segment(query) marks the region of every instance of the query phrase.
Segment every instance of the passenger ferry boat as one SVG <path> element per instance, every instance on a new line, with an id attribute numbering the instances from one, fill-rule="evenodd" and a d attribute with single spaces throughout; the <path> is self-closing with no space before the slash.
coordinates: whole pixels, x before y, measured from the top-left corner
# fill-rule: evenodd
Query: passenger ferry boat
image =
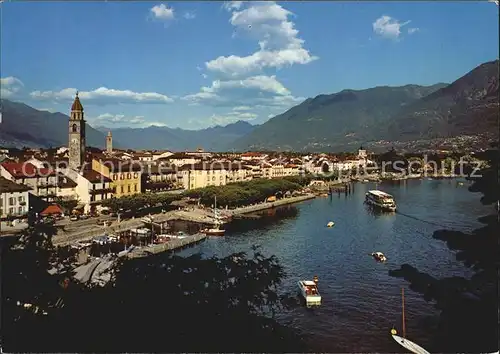
<path id="1" fill-rule="evenodd" d="M 366 193 L 365 203 L 372 205 L 381 209 L 393 212 L 397 210 L 393 196 L 389 194 L 379 190 L 371 190 Z"/>

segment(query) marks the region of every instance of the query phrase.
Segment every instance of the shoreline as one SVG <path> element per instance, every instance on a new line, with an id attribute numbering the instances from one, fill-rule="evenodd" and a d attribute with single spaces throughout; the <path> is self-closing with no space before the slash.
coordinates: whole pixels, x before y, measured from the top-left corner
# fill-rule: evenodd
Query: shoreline
<path id="1" fill-rule="evenodd" d="M 136 228 L 143 227 L 145 224 L 140 217 L 115 223 L 106 227 L 67 234 L 59 233 L 53 237 L 53 242 L 55 246 L 66 246 L 79 241 L 89 240 L 95 237 L 107 234 L 116 234 Z M 207 209 L 194 208 L 193 210 L 175 210 L 164 213 L 156 214 L 152 214 L 155 223 L 161 224 L 170 221 L 178 220 L 202 224 L 211 224 L 215 221 L 212 216 L 207 216 Z M 281 206 L 293 204 L 316 198 L 315 194 L 308 194 L 299 196 L 280 199 L 273 202 L 264 202 L 259 204 L 241 207 L 231 210 L 223 210 L 231 217 L 237 215 L 243 215 L 269 209 Z"/>

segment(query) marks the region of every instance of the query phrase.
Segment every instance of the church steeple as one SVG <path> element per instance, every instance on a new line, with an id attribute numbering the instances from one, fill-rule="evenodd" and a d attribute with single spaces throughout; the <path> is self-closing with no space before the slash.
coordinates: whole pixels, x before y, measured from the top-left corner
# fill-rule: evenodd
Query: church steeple
<path id="1" fill-rule="evenodd" d="M 108 133 L 106 137 L 106 149 L 107 153 L 112 153 L 113 149 L 112 146 L 112 136 L 111 131 L 108 131 Z"/>
<path id="2" fill-rule="evenodd" d="M 69 145 L 69 164 L 71 169 L 78 169 L 84 164 L 85 156 L 85 149 L 86 145 L 85 140 L 85 124 L 83 108 L 77 92 L 73 103 L 71 109 L 69 124 L 69 137 L 68 141 Z"/>
<path id="3" fill-rule="evenodd" d="M 75 119 L 75 120 L 79 119 L 83 120 L 84 119 L 83 108 L 78 95 L 78 91 L 77 90 L 76 95 L 74 101 L 71 108 L 71 119 Z"/>

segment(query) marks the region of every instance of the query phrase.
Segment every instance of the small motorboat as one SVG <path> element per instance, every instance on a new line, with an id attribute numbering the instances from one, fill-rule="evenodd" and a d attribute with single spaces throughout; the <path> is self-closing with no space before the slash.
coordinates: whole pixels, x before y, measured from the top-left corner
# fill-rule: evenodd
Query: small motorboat
<path id="1" fill-rule="evenodd" d="M 225 232 L 225 230 L 224 229 L 220 229 L 217 225 L 215 228 L 209 228 L 202 230 L 202 233 L 206 234 L 208 236 L 224 236 Z"/>
<path id="2" fill-rule="evenodd" d="M 387 257 L 381 252 L 374 252 L 370 254 L 375 260 L 379 262 L 383 262 L 387 261 Z"/>
<path id="3" fill-rule="evenodd" d="M 331 222 L 328 222 L 327 227 L 333 227 L 335 225 L 333 221 L 329 221 Z"/>
<path id="4" fill-rule="evenodd" d="M 306 302 L 306 306 L 320 305 L 321 303 L 321 296 L 319 293 L 316 282 L 315 281 L 305 280 L 302 280 L 298 281 L 298 286 L 301 294 L 304 298 Z"/>

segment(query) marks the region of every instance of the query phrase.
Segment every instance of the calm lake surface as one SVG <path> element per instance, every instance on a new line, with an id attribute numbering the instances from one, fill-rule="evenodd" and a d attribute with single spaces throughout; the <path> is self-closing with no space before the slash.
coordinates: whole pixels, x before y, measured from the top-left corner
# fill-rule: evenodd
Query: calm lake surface
<path id="1" fill-rule="evenodd" d="M 435 277 L 452 276 L 470 276 L 471 272 L 455 259 L 455 254 L 446 247 L 445 243 L 432 238 L 433 231 L 446 228 L 468 231 L 481 225 L 476 219 L 491 210 L 479 203 L 480 195 L 467 191 L 468 183 L 457 187 L 457 180 L 412 180 L 388 184 L 379 184 L 378 188 L 393 195 L 398 205 L 398 213 L 374 213 L 363 203 L 366 190 L 375 189 L 374 183 L 355 184 L 353 193 L 347 196 L 334 194 L 332 198 L 320 198 L 265 213 L 270 215 L 262 219 L 237 221 L 227 227 L 226 237 L 211 238 L 195 247 L 182 251 L 179 256 L 200 252 L 207 256 L 224 256 L 234 252 L 251 251 L 251 245 L 260 245 L 264 254 L 277 256 L 287 271 L 288 276 L 283 285 L 283 289 L 296 293 L 296 282 L 300 279 L 311 279 L 316 274 L 319 278 L 319 289 L 322 296 L 322 306 L 314 309 L 298 308 L 280 316 L 280 321 L 296 328 L 311 337 L 311 350 L 330 352 L 403 352 L 390 336 L 389 331 L 393 325 L 401 331 L 401 286 L 405 287 L 406 326 L 408 338 L 418 343 L 429 351 L 433 349 L 432 332 L 438 313 L 431 303 L 427 303 L 417 294 L 411 291 L 404 280 L 388 276 L 388 271 L 407 263 Z M 384 252 L 388 258 L 387 264 L 378 264 L 367 254 L 374 251 Z M 335 222 L 333 229 L 325 226 L 330 220 Z"/>

